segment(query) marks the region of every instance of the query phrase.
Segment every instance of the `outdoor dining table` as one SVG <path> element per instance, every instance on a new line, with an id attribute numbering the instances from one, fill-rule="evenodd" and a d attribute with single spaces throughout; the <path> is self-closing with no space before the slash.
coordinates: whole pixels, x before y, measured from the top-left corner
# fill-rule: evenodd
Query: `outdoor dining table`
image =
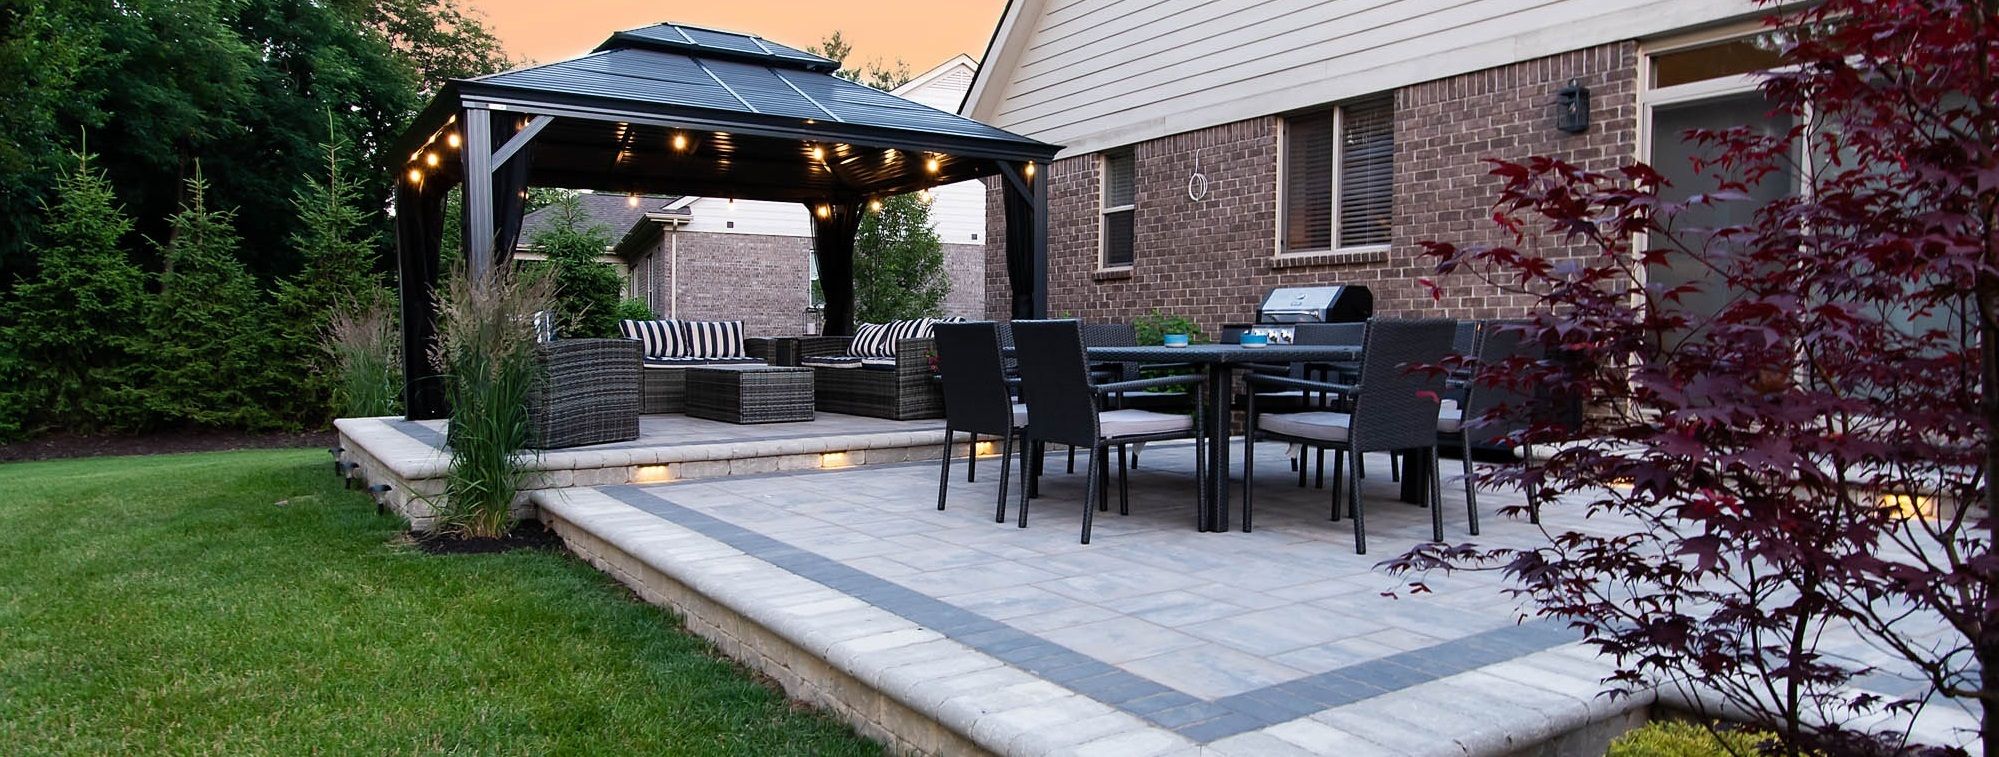
<path id="1" fill-rule="evenodd" d="M 1229 438 L 1232 410 L 1234 370 L 1250 364 L 1278 364 L 1356 362 L 1363 352 L 1359 346 L 1312 345 L 1274 345 L 1255 347 L 1227 344 L 1204 344 L 1181 347 L 1151 346 L 1107 346 L 1086 348 L 1091 363 L 1192 364 L 1202 366 L 1205 374 L 1206 436 L 1220 442 L 1208 444 L 1207 470 L 1218 473 L 1208 483 L 1199 529 L 1205 531 L 1226 531 L 1229 527 Z M 1406 503 L 1427 503 L 1429 477 L 1427 453 L 1405 455 L 1401 497 Z M 1301 455 L 1299 465 L 1306 464 Z"/>

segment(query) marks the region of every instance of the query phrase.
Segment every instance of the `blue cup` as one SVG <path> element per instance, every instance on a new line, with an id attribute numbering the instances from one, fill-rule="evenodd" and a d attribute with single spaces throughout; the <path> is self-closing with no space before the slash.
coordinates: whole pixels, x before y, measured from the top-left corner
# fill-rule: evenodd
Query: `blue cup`
<path id="1" fill-rule="evenodd" d="M 1186 347 L 1189 343 L 1189 334 L 1179 333 L 1181 334 L 1167 334 L 1163 335 L 1163 345 L 1169 347 Z"/>

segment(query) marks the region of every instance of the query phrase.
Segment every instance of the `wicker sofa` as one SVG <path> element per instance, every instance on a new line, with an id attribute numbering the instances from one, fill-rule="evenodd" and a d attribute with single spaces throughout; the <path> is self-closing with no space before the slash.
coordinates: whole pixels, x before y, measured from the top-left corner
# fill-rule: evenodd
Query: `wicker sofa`
<path id="1" fill-rule="evenodd" d="M 791 338 L 740 338 L 740 323 L 729 339 L 740 339 L 740 351 L 731 346 L 705 350 L 691 348 L 686 342 L 669 339 L 662 343 L 658 329 L 669 329 L 682 334 L 691 325 L 722 323 L 726 322 L 622 321 L 619 328 L 626 340 L 638 344 L 642 378 L 637 393 L 641 413 L 647 414 L 676 414 L 686 412 L 687 369 L 699 366 L 724 365 L 796 365 L 795 344 Z"/>
<path id="2" fill-rule="evenodd" d="M 827 412 L 905 420 L 940 418 L 943 414 L 942 388 L 934 379 L 935 370 L 933 366 L 934 341 L 929 337 L 896 340 L 893 358 L 860 358 L 852 355 L 854 336 L 809 336 L 798 338 L 797 351 L 800 365 L 813 368 L 817 410 Z"/>
<path id="3" fill-rule="evenodd" d="M 624 339 L 560 339 L 537 345 L 536 356 L 543 372 L 528 393 L 529 447 L 533 449 L 555 449 L 632 440 L 639 437 L 639 345 Z"/>

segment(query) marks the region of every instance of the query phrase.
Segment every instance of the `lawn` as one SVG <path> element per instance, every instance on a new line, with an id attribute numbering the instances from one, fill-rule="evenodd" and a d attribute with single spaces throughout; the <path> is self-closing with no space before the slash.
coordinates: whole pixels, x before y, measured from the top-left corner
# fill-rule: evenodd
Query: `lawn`
<path id="1" fill-rule="evenodd" d="M 873 754 L 880 749 L 824 715 L 796 706 L 680 629 L 671 614 L 635 601 L 608 579 L 566 556 L 544 551 L 435 557 L 397 543 L 400 520 L 379 516 L 365 496 L 341 490 L 323 450 L 283 450 L 0 464 L 0 741 L 9 753 L 262 752 L 372 753 L 445 752 L 506 753 Z"/>

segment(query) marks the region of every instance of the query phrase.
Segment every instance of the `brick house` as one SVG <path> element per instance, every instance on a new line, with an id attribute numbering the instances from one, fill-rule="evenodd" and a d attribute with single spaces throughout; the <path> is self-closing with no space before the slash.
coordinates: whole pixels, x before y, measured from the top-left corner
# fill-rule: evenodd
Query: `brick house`
<path id="1" fill-rule="evenodd" d="M 1595 170 L 1645 158 L 1671 173 L 1688 173 L 1683 129 L 1765 121 L 1753 74 L 1774 60 L 1749 0 L 1457 0 L 1450 2 L 1331 0 L 1119 6 L 1105 0 L 1011 0 L 960 113 L 1065 148 L 1049 169 L 1048 313 L 1121 321 L 1156 311 L 1193 317 L 1208 334 L 1223 323 L 1247 321 L 1265 291 L 1279 285 L 1358 282 L 1374 290 L 1377 315 L 1515 316 L 1526 304 L 1464 278 L 1451 279 L 1444 300 L 1434 303 L 1417 281 L 1432 270 L 1421 256 L 1421 240 L 1500 241 L 1487 217 L 1497 184 L 1482 159 L 1553 155 Z M 1006 318 L 1007 283 L 1001 238 L 987 248 L 987 316 Z M 1562 123 L 1562 94 L 1587 90 L 1587 128 Z M 1001 218 L 1001 192 L 988 180 L 988 220 Z M 1681 194 L 1701 190 L 1698 176 L 1673 176 Z"/>
<path id="2" fill-rule="evenodd" d="M 741 320 L 750 335 L 792 335 L 818 332 L 818 312 L 810 300 L 813 271 L 811 218 L 802 204 L 693 196 L 636 196 L 585 193 L 578 196 L 584 212 L 615 239 L 604 260 L 619 266 L 627 281 L 627 296 L 642 299 L 662 318 L 697 320 Z M 986 188 L 978 181 L 941 186 L 930 192 L 932 227 L 941 240 L 951 287 L 942 308 L 945 315 L 980 316 L 985 307 Z M 946 111 L 956 110 L 972 80 L 977 63 L 961 54 L 912 79 L 892 94 Z M 525 215 L 516 259 L 539 260 L 531 245 L 535 230 L 549 222 L 547 209 Z"/>

